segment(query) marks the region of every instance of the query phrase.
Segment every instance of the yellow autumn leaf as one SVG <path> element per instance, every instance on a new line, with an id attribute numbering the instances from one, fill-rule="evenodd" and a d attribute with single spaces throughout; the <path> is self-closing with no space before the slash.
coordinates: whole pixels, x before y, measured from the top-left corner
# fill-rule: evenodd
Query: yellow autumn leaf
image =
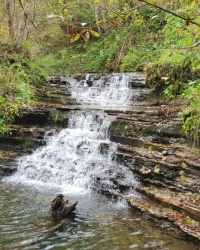
<path id="1" fill-rule="evenodd" d="M 79 40 L 80 36 L 80 34 L 76 34 L 76 36 L 74 38 L 74 42 L 78 40 Z"/>
<path id="2" fill-rule="evenodd" d="M 90 31 L 92 35 L 96 37 L 100 37 L 99 33 L 95 31 L 92 30 Z"/>
<path id="3" fill-rule="evenodd" d="M 78 39 L 79 41 L 80 35 L 81 34 L 76 34 L 75 36 L 70 39 L 71 44 L 72 43 L 77 41 Z"/>

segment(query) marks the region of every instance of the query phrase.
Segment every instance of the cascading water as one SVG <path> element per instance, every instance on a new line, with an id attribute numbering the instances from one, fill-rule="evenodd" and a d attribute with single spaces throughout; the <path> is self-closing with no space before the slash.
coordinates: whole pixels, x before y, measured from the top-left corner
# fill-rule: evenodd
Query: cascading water
<path id="1" fill-rule="evenodd" d="M 94 75 L 90 74 L 86 75 L 85 80 L 78 82 L 71 81 L 72 91 L 71 95 L 75 102 L 83 105 L 99 105 L 105 107 L 107 106 L 112 107 L 118 107 L 118 109 L 125 108 L 129 106 L 131 98 L 140 94 L 141 89 L 136 88 L 132 89 L 130 88 L 130 84 L 135 81 L 141 86 L 145 83 L 144 78 L 139 77 L 136 73 L 129 73 L 119 74 L 115 73 L 117 74 L 106 75 L 99 78 L 98 75 Z"/>
<path id="2" fill-rule="evenodd" d="M 112 180 L 118 176 L 128 179 L 132 182 L 134 179 L 132 173 L 123 166 L 117 163 L 115 159 L 116 144 L 109 141 L 109 127 L 110 123 L 115 117 L 111 117 L 102 110 L 98 110 L 99 105 L 102 107 L 112 107 L 120 105 L 127 105 L 133 95 L 133 91 L 129 87 L 129 78 L 131 77 L 124 74 L 115 74 L 111 76 L 104 76 L 97 80 L 91 79 L 92 86 L 86 86 L 90 76 L 87 76 L 85 81 L 74 83 L 71 87 L 72 98 L 78 103 L 82 103 L 88 106 L 95 105 L 96 111 L 94 108 L 80 111 L 72 111 L 68 123 L 68 128 L 64 129 L 59 133 L 51 136 L 46 135 L 47 142 L 46 146 L 40 148 L 30 155 L 22 157 L 18 159 L 18 172 L 12 177 L 12 181 L 33 183 L 58 187 L 58 186 L 73 192 L 83 190 L 89 190 L 91 186 L 95 185 L 97 179 L 101 179 L 100 185 L 106 188 L 114 187 Z"/>

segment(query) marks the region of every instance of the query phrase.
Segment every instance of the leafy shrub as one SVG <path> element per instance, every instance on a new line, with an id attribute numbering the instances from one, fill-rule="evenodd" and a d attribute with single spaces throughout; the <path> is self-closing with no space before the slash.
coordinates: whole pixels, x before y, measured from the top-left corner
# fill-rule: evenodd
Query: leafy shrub
<path id="1" fill-rule="evenodd" d="M 28 51 L 22 50 L 19 47 L 14 49 L 11 45 L 7 45 L 0 49 L 2 54 L 1 60 L 0 77 L 0 134 L 9 133 L 9 124 L 11 124 L 15 117 L 21 115 L 21 110 L 28 105 L 34 100 L 35 87 L 41 86 L 47 76 L 47 72 L 38 64 L 30 58 L 30 55 Z"/>
<path id="2" fill-rule="evenodd" d="M 59 73 L 65 74 L 69 74 L 85 72 L 101 72 L 107 70 L 114 65 L 124 40 L 124 35 L 127 29 L 121 29 L 113 30 L 108 33 L 104 34 L 100 39 L 94 42 L 87 43 L 79 42 L 79 44 L 75 44 L 68 48 L 64 48 L 57 52 L 54 56 L 54 63 L 52 63 L 52 57 L 49 55 L 46 56 L 46 58 L 51 58 L 51 64 L 49 68 L 51 72 L 53 71 Z M 47 60 L 43 58 L 42 61 Z"/>
<path id="3" fill-rule="evenodd" d="M 185 97 L 189 102 L 189 106 L 184 110 L 183 117 L 183 123 L 184 121 L 183 127 L 186 134 L 189 139 L 191 145 L 193 145 L 197 147 L 200 147 L 200 80 L 198 79 L 197 81 L 191 82 L 188 84 L 193 84 L 187 88 L 182 95 L 184 99 Z"/>

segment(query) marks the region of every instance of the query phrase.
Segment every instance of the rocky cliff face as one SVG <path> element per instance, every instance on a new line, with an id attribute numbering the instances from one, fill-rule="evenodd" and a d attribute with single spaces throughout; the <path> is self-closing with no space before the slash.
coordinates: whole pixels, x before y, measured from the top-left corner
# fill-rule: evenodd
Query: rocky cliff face
<path id="1" fill-rule="evenodd" d="M 165 226 L 161 220 L 166 219 L 174 224 L 188 234 L 200 239 L 200 235 L 198 229 L 200 225 L 200 211 L 199 207 L 200 203 L 200 197 L 199 193 L 200 189 L 200 160 L 198 151 L 189 147 L 182 130 L 182 124 L 181 109 L 187 104 L 178 98 L 170 102 L 163 99 L 157 96 L 153 96 L 152 93 L 130 111 L 118 115 L 117 119 L 111 124 L 110 139 L 118 143 L 118 160 L 129 167 L 135 174 L 140 183 L 136 187 L 137 191 L 144 195 L 142 199 L 132 199 L 123 195 L 129 202 L 131 206 L 136 208 L 159 220 L 161 225 Z"/>
<path id="2" fill-rule="evenodd" d="M 179 98 L 172 101 L 168 101 L 159 96 L 157 96 L 149 89 L 145 89 L 144 85 L 140 82 L 136 83 L 132 83 L 132 88 L 141 88 L 141 94 L 132 100 L 133 104 L 132 108 L 126 111 L 114 110 L 105 110 L 109 115 L 113 115 L 117 117 L 112 123 L 110 129 L 110 140 L 118 143 L 117 160 L 127 166 L 135 175 L 139 183 L 134 189 L 143 195 L 142 197 L 132 199 L 124 190 L 130 189 L 130 185 L 124 180 L 112 180 L 119 188 L 120 192 L 105 190 L 99 187 L 101 192 L 114 197 L 121 197 L 129 202 L 132 207 L 143 212 L 147 218 L 152 218 L 159 223 L 160 226 L 169 228 L 172 224 L 177 226 L 183 232 L 188 235 L 200 240 L 200 208 L 200 160 L 198 151 L 189 147 L 182 130 L 182 119 L 181 112 L 183 107 L 188 104 Z M 70 92 L 66 86 L 72 78 L 62 78 L 58 76 L 52 76 L 48 81 L 45 92 L 38 90 L 38 101 L 37 105 L 33 106 L 28 110 L 24 110 L 22 117 L 17 118 L 11 128 L 12 135 L 0 138 L 0 174 L 11 174 L 15 169 L 13 161 L 18 156 L 29 153 L 36 148 L 45 144 L 45 133 L 61 129 L 67 125 L 70 110 L 79 109 L 81 108 L 72 104 L 70 97 Z M 75 77 L 80 80 L 84 77 L 80 75 Z"/>

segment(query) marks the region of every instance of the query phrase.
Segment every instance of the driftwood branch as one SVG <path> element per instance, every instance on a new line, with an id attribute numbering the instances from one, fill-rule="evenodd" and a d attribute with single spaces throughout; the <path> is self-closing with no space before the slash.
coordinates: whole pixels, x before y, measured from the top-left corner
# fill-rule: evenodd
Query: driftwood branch
<path id="1" fill-rule="evenodd" d="M 64 196 L 62 194 L 58 194 L 55 199 L 51 201 L 51 206 L 49 211 L 52 216 L 53 219 L 61 219 L 66 216 L 70 213 L 76 209 L 76 205 L 78 204 L 78 201 L 77 201 L 73 203 L 69 203 L 67 199 L 67 201 L 64 201 Z"/>
<path id="2" fill-rule="evenodd" d="M 147 2 L 149 1 L 143 0 L 139 0 L 137 1 L 143 2 L 154 7 L 164 11 L 175 16 L 184 20 L 189 24 L 190 23 L 194 24 L 200 27 L 200 24 L 197 23 L 193 21 L 189 18 L 187 17 L 188 18 L 178 15 L 178 14 L 168 10 L 152 3 Z"/>

